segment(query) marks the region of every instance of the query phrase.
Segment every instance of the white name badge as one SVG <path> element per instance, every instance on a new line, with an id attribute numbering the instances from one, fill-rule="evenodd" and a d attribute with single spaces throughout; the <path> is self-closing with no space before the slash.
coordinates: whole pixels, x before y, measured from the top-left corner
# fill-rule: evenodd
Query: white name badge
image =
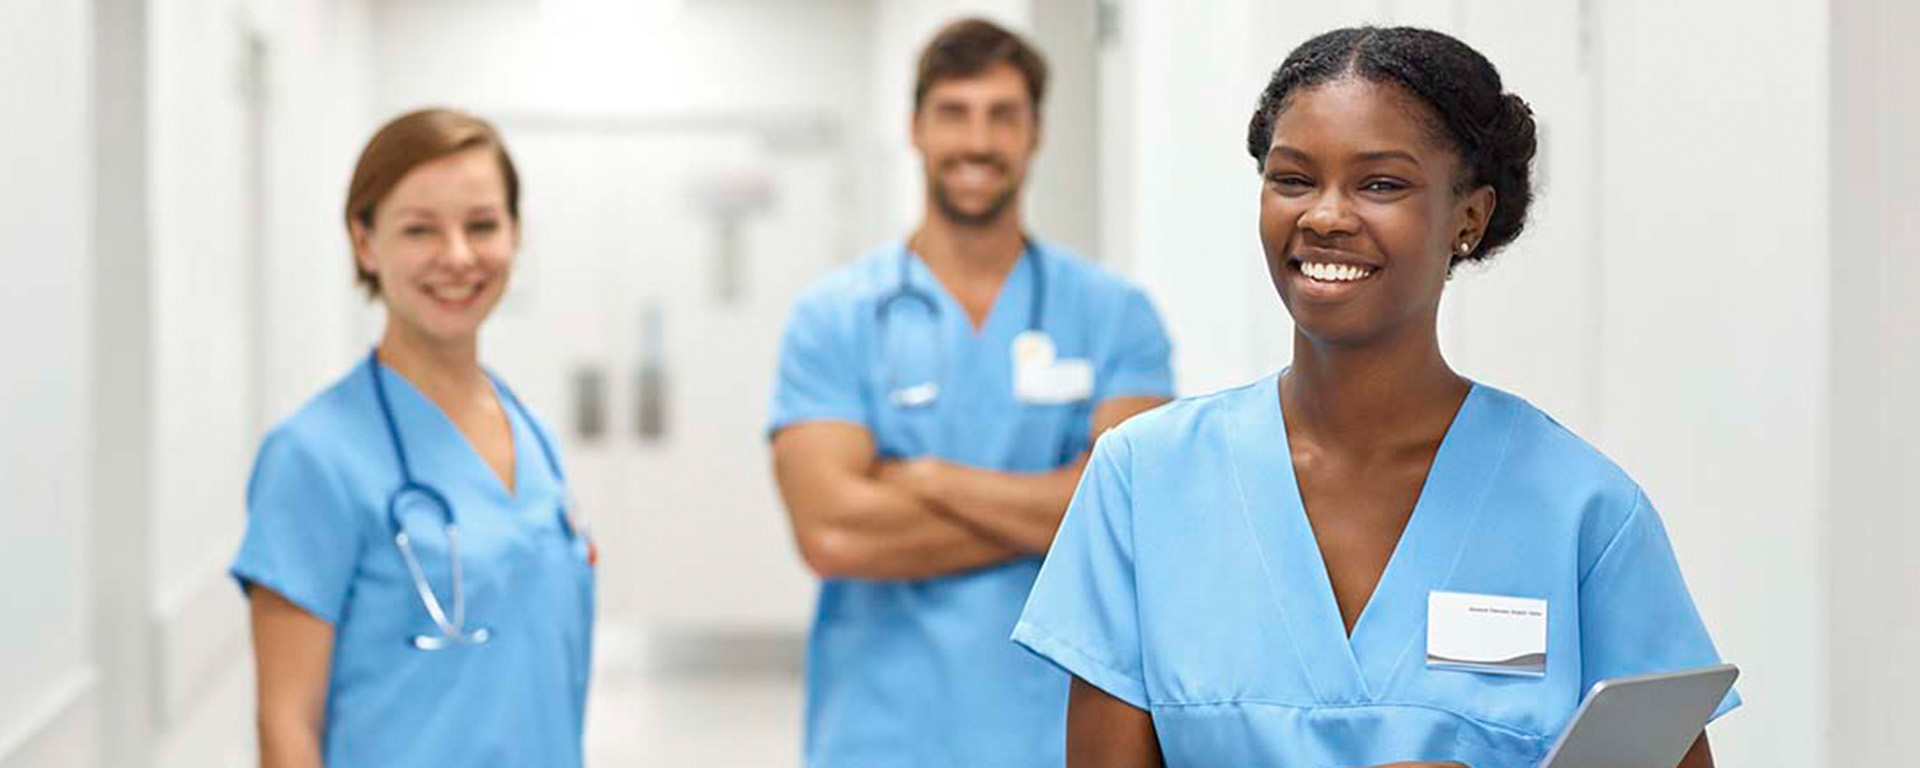
<path id="1" fill-rule="evenodd" d="M 1544 676 L 1546 670 L 1548 605 L 1546 600 L 1437 591 L 1429 593 L 1427 661 L 1429 668 L 1505 675 Z"/>
<path id="2" fill-rule="evenodd" d="M 1019 402 L 1033 404 L 1062 404 L 1078 402 L 1092 397 L 1094 374 L 1090 361 L 1083 359 L 1057 359 L 1057 351 L 1050 337 L 1043 332 L 1028 331 L 1020 334 L 1014 339 L 1011 351 L 1014 375 L 1014 393 Z"/>

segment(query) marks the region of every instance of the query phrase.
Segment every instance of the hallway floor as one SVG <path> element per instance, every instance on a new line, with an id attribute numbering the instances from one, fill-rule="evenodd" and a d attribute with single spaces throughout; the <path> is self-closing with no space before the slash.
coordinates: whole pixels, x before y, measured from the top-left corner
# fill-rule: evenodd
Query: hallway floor
<path id="1" fill-rule="evenodd" d="M 646 640 L 615 630 L 601 632 L 588 713 L 586 751 L 588 768 L 747 766 L 755 768 L 786 768 L 799 766 L 802 705 L 799 638 L 777 637 Z"/>

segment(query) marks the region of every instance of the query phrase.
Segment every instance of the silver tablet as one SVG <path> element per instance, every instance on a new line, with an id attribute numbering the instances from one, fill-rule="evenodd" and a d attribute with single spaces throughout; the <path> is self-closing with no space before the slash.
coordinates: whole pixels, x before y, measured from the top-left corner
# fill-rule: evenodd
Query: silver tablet
<path id="1" fill-rule="evenodd" d="M 1726 664 L 1683 671 L 1605 680 L 1593 686 L 1567 728 L 1562 733 L 1540 768 L 1673 768 L 1684 757 L 1726 695 L 1740 672 L 1734 665 Z"/>

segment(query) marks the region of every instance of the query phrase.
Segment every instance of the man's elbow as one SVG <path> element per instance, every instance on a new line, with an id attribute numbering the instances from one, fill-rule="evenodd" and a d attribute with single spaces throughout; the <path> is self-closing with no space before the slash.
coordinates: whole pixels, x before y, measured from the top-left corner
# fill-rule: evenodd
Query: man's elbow
<path id="1" fill-rule="evenodd" d="M 857 577 L 862 569 L 863 559 L 853 538 L 845 532 L 823 525 L 800 531 L 796 540 L 805 566 L 821 579 L 833 579 Z"/>

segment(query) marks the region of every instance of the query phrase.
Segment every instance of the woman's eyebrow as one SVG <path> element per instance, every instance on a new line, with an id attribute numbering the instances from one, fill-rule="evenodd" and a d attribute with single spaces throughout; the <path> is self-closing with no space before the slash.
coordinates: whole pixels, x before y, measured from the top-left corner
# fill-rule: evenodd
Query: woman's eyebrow
<path id="1" fill-rule="evenodd" d="M 1276 143 L 1269 151 L 1268 158 L 1281 157 L 1304 163 L 1312 163 L 1312 156 L 1305 152 L 1293 147 Z"/>
<path id="2" fill-rule="evenodd" d="M 1356 154 L 1354 160 L 1361 162 L 1368 162 L 1390 160 L 1399 160 L 1407 162 L 1417 167 L 1422 165 L 1416 156 L 1408 152 L 1400 150 L 1377 150 Z"/>
<path id="3" fill-rule="evenodd" d="M 1403 150 L 1374 150 L 1357 153 L 1351 157 L 1353 162 L 1369 162 L 1391 160 L 1398 160 L 1410 163 L 1417 167 L 1423 165 L 1416 155 Z M 1300 162 L 1311 162 L 1313 159 L 1311 155 L 1294 147 L 1276 144 L 1269 152 L 1269 158 L 1282 157 Z"/>

